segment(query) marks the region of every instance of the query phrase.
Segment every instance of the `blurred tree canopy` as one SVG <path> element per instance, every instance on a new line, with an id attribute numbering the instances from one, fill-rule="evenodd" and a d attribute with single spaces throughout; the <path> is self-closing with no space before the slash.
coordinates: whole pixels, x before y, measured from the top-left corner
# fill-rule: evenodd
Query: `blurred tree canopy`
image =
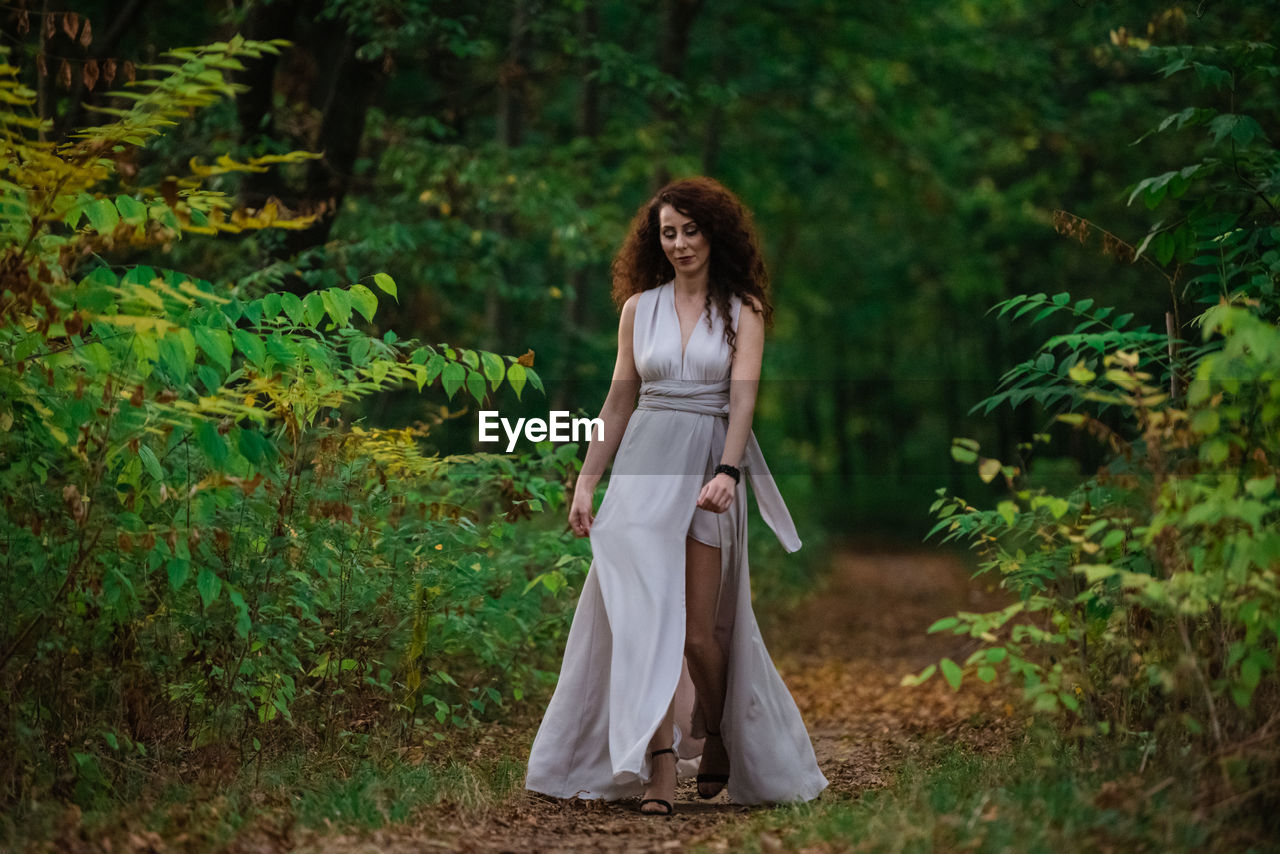
<path id="1" fill-rule="evenodd" d="M 776 472 L 801 493 L 843 496 L 823 503 L 828 520 L 922 532 L 932 490 L 970 476 L 945 455 L 950 436 L 973 436 L 1006 451 L 1050 421 L 1034 408 L 997 408 L 985 419 L 969 413 L 1008 366 L 1032 353 L 1037 336 L 986 313 L 1011 294 L 1061 290 L 1122 306 L 1158 329 L 1184 296 L 1143 264 L 1118 263 L 1054 233 L 1054 211 L 1066 210 L 1137 246 L 1151 227 L 1152 212 L 1126 201 L 1137 180 L 1189 161 L 1185 137 L 1136 140 L 1164 114 L 1196 102 L 1222 107 L 1235 91 L 1179 76 L 1162 81 L 1138 47 L 1264 39 L 1276 20 L 1277 4 L 875 0 L 592 2 L 588 0 L 280 0 L 193 4 L 159 0 L 9 0 L 1 13 L 4 40 L 58 133 L 80 125 L 109 82 L 172 47 L 229 38 L 288 39 L 293 47 L 245 64 L 238 98 L 206 112 L 121 168 L 160 184 L 194 156 L 246 158 L 309 148 L 324 157 L 269 172 L 218 176 L 211 184 L 255 208 L 274 200 L 282 210 L 319 215 L 307 230 L 249 233 L 234 242 L 187 238 L 170 249 L 171 263 L 217 282 L 263 269 L 263 284 L 300 292 L 346 284 L 369 270 L 387 270 L 400 284 L 401 304 L 377 321 L 427 340 L 454 340 L 507 353 L 534 349 L 548 400 L 496 401 L 516 414 L 549 408 L 598 410 L 611 371 L 617 315 L 608 297 L 608 264 L 631 214 L 664 179 L 708 173 L 735 189 L 755 212 L 766 243 L 778 306 L 756 426 Z M 413 416 L 418 398 L 386 393 L 363 411 L 374 423 Z M 471 413 L 432 435 L 445 451 L 467 450 L 476 437 Z"/>

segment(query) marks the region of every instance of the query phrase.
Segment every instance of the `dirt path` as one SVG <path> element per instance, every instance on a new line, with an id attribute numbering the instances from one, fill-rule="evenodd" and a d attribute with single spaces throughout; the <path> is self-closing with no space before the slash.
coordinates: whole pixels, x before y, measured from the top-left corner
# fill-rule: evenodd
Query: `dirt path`
<path id="1" fill-rule="evenodd" d="M 841 552 L 825 586 L 786 620 L 764 628 L 765 642 L 805 719 L 821 766 L 831 784 L 822 799 L 855 799 L 867 790 L 888 785 L 897 766 L 930 743 L 949 738 L 981 750 L 998 749 L 1013 728 L 1012 711 L 995 689 L 976 686 L 954 694 L 938 676 L 918 689 L 900 688 L 902 674 L 916 672 L 945 654 L 960 660 L 973 648 L 955 635 L 925 635 L 932 621 L 960 610 L 995 608 L 997 600 L 972 585 L 963 566 L 953 557 L 930 552 L 863 550 Z M 694 843 L 727 850 L 729 843 L 718 838 L 754 809 L 728 804 L 723 793 L 712 801 L 699 801 L 693 781 L 679 783 L 675 817 L 654 819 L 637 814 L 637 802 L 557 801 L 522 791 L 506 805 L 477 818 L 434 814 L 431 828 L 395 827 L 357 839 L 303 835 L 299 850 L 514 852 L 607 852 L 672 851 Z"/>

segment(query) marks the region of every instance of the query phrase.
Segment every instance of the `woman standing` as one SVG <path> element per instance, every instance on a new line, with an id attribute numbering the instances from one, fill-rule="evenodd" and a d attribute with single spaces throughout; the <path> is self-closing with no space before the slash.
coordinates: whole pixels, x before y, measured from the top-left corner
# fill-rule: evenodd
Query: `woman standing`
<path id="1" fill-rule="evenodd" d="M 642 813 L 671 815 L 676 780 L 697 768 L 699 797 L 713 798 L 726 784 L 731 801 L 748 804 L 812 799 L 826 786 L 798 709 L 767 654 L 750 604 L 744 474 L 751 484 L 763 517 L 789 552 L 801 544 L 751 430 L 766 324 L 771 317 L 766 274 L 750 215 L 733 193 L 709 178 L 672 182 L 641 208 L 613 265 L 613 296 L 622 306 L 615 370 L 603 409 L 604 439 L 591 443 L 576 485 L 568 522 L 577 536 L 591 536 L 594 559 L 575 612 L 556 689 L 532 746 L 525 787 L 554 796 L 615 799 L 643 794 Z M 591 514 L 594 491 L 616 449 L 617 456 L 598 517 Z"/>

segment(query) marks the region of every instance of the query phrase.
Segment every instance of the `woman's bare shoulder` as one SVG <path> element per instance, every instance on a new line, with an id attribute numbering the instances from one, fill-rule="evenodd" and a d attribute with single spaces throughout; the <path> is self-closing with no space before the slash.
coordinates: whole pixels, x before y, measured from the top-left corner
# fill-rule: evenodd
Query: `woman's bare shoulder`
<path id="1" fill-rule="evenodd" d="M 636 314 L 639 301 L 643 292 L 638 292 L 629 296 L 622 306 L 620 317 L 620 324 L 624 326 L 630 326 L 633 322 Z"/>
<path id="2" fill-rule="evenodd" d="M 763 310 L 759 301 L 751 294 L 736 295 L 741 303 L 751 308 L 754 313 L 758 315 L 763 314 Z"/>

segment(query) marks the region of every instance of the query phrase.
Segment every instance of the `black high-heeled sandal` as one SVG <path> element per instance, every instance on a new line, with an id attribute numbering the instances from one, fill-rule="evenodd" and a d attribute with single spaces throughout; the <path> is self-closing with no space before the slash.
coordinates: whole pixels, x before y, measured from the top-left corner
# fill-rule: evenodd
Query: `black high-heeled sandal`
<path id="1" fill-rule="evenodd" d="M 640 812 L 642 815 L 663 816 L 669 816 L 673 814 L 674 810 L 673 804 L 665 799 L 651 798 L 647 798 L 640 802 Z M 655 811 L 647 812 L 643 810 L 644 805 L 648 803 L 656 803 L 665 807 L 665 812 L 661 812 Z M 673 748 L 667 748 L 656 750 L 651 752 L 651 757 L 656 757 L 665 753 L 670 753 L 675 757 L 678 763 L 678 757 Z"/>
<path id="2" fill-rule="evenodd" d="M 725 773 L 699 773 L 696 777 L 697 789 L 699 797 L 703 799 L 711 799 L 723 791 L 729 779 L 729 775 Z M 705 783 L 718 783 L 723 784 L 713 792 L 709 794 L 704 793 L 702 789 L 702 784 Z M 713 737 L 720 738 L 720 731 L 712 731 L 708 729 L 705 734 L 709 737 Z M 724 741 L 721 739 L 722 747 Z"/>

